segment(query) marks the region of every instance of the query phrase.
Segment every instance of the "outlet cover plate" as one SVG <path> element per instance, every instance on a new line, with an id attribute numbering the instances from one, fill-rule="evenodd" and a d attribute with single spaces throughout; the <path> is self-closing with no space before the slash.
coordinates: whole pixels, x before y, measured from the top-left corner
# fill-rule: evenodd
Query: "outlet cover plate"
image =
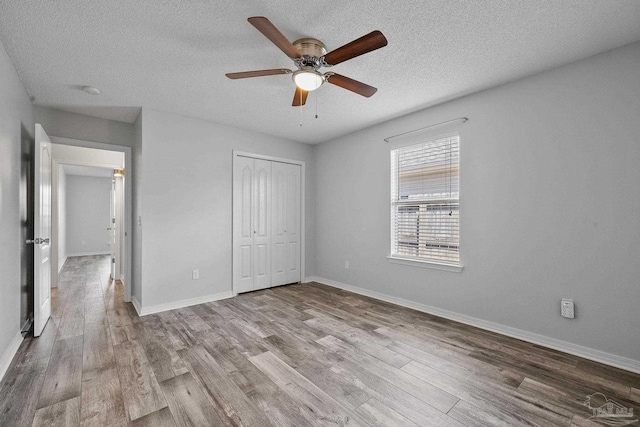
<path id="1" fill-rule="evenodd" d="M 562 317 L 569 318 L 574 318 L 575 316 L 574 304 L 573 300 L 569 299 L 562 299 L 561 302 L 561 313 Z"/>

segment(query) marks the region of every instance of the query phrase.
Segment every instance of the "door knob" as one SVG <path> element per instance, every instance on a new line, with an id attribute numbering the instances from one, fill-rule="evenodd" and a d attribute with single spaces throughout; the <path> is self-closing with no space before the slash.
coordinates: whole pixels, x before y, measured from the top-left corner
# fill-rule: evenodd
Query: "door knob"
<path id="1" fill-rule="evenodd" d="M 26 242 L 28 244 L 48 244 L 50 240 L 49 238 L 44 239 L 36 238 L 32 240 L 31 239 L 27 239 Z"/>

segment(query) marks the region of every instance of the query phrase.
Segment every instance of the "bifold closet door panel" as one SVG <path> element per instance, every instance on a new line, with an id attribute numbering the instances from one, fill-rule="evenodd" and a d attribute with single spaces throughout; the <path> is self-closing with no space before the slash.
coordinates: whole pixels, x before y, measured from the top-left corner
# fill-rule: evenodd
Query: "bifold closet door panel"
<path id="1" fill-rule="evenodd" d="M 254 159 L 243 157 L 236 157 L 234 168 L 233 199 L 233 210 L 234 214 L 233 223 L 233 268 L 234 292 L 245 292 L 254 290 L 253 269 L 253 217 L 252 213 L 253 207 L 254 165 Z"/>
<path id="2" fill-rule="evenodd" d="M 287 259 L 286 264 L 286 279 L 285 283 L 293 283 L 302 281 L 301 272 L 301 165 L 286 164 L 286 178 L 287 182 L 286 187 L 286 255 Z"/>
<path id="3" fill-rule="evenodd" d="M 272 162 L 264 160 L 254 159 L 254 178 L 253 203 L 254 207 L 253 224 L 254 229 L 253 248 L 253 289 L 256 290 L 267 288 L 271 286 L 271 278 L 270 274 L 271 266 L 271 214 L 270 209 L 271 197 L 271 186 Z"/>
<path id="4" fill-rule="evenodd" d="M 277 286 L 282 285 L 287 283 L 287 219 L 288 175 L 288 164 L 277 162 L 273 162 L 272 167 L 272 190 L 271 217 L 272 229 L 271 239 L 272 243 L 271 260 L 271 286 Z"/>

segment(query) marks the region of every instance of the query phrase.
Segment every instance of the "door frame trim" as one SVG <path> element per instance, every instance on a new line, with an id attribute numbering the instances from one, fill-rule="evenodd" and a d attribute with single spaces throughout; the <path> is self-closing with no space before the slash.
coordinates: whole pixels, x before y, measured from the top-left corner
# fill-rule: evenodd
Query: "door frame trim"
<path id="1" fill-rule="evenodd" d="M 301 181 L 300 186 L 301 190 L 300 199 L 301 204 L 300 231 L 300 238 L 301 242 L 300 247 L 300 263 L 301 283 L 306 276 L 306 170 L 305 161 L 283 158 L 274 156 L 264 155 L 238 150 L 232 150 L 232 163 L 231 180 L 232 186 L 231 197 L 232 223 L 230 240 L 231 252 L 232 292 L 234 296 L 239 293 L 235 291 L 233 272 L 233 265 L 234 259 L 233 255 L 234 249 L 233 245 L 234 215 L 234 180 L 236 165 L 236 157 L 244 157 L 275 162 L 297 165 L 301 166 Z"/>

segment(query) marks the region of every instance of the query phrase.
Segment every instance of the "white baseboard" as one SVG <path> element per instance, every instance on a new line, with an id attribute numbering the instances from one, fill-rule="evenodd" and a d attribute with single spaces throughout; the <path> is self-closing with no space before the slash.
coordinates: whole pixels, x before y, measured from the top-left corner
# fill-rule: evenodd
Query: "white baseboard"
<path id="1" fill-rule="evenodd" d="M 20 331 L 18 331 L 5 351 L 0 360 L 0 380 L 2 380 L 10 365 L 12 360 L 19 348 L 23 340 L 23 337 Z"/>
<path id="2" fill-rule="evenodd" d="M 94 252 L 89 252 L 75 253 L 67 254 L 67 258 L 72 257 L 87 256 L 106 255 L 110 255 L 109 251 L 106 252 L 102 251 L 98 251 Z"/>
<path id="3" fill-rule="evenodd" d="M 225 292 L 177 301 L 169 303 L 146 307 L 143 306 L 136 298 L 132 297 L 132 302 L 137 311 L 139 316 L 143 316 L 160 312 L 191 306 L 208 302 L 216 301 L 232 297 L 235 295 L 230 291 Z"/>
<path id="4" fill-rule="evenodd" d="M 640 373 L 640 360 L 631 359 L 612 354 L 549 337 L 465 315 L 377 292 L 318 277 L 307 277 L 306 281 L 313 281 L 366 296 L 395 304 L 472 326 L 549 348 L 636 373 Z"/>
<path id="5" fill-rule="evenodd" d="M 133 294 L 131 297 L 131 302 L 133 305 L 138 315 L 138 316 L 142 316 L 142 309 L 141 304 L 138 300 Z"/>
<path id="6" fill-rule="evenodd" d="M 58 273 L 60 273 L 63 268 L 65 263 L 67 262 L 68 256 L 65 256 L 63 262 L 59 264 Z"/>

